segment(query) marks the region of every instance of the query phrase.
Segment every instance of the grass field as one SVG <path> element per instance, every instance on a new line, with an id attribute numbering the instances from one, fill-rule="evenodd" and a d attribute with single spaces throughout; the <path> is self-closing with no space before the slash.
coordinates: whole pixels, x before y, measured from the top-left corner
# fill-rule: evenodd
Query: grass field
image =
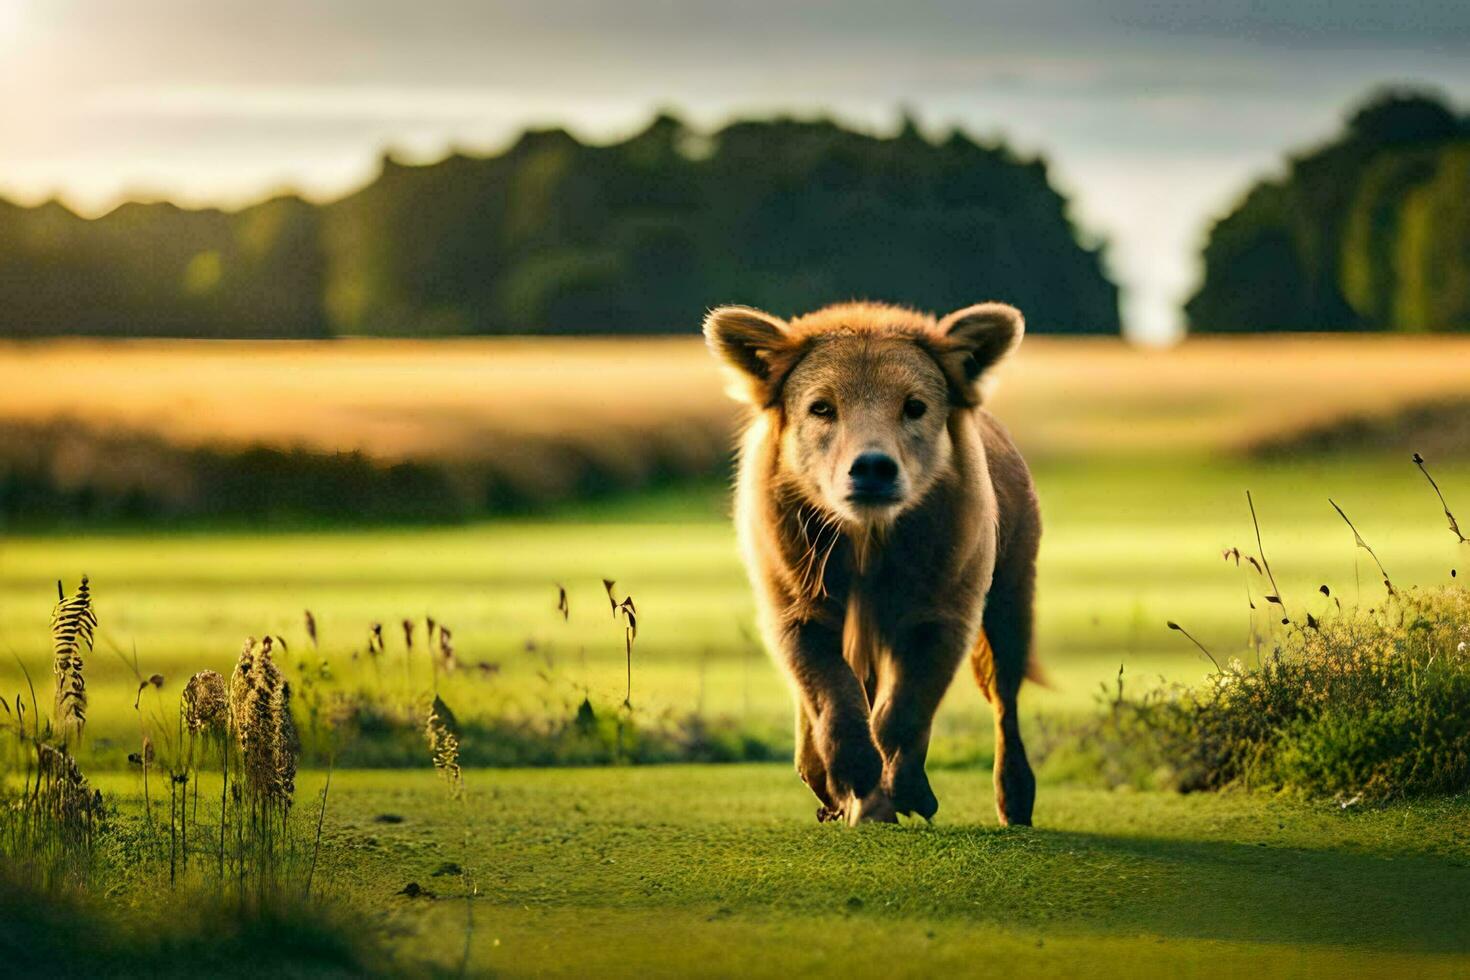
<path id="1" fill-rule="evenodd" d="M 362 924 L 390 938 L 398 966 L 411 973 L 458 970 L 468 934 L 462 878 L 441 873 L 446 862 L 465 867 L 474 883 L 468 962 L 474 973 L 508 976 L 926 976 L 983 971 L 1013 976 L 1463 976 L 1470 967 L 1470 925 L 1463 902 L 1470 885 L 1470 800 L 1358 810 L 1239 794 L 1183 796 L 1043 786 L 1036 830 L 995 827 L 986 772 L 941 771 L 934 783 L 944 805 L 935 823 L 849 830 L 812 821 L 806 792 L 783 765 L 467 771 L 465 806 L 450 801 L 432 772 L 346 772 L 332 778 L 321 881 L 360 912 Z M 103 783 L 137 805 L 137 780 L 118 776 Z M 303 807 L 313 812 L 321 774 L 302 780 Z M 433 898 L 400 895 L 410 881 L 436 894 Z"/>
<path id="2" fill-rule="evenodd" d="M 964 676 L 941 707 L 935 748 L 937 823 L 850 831 L 815 823 L 811 797 L 786 764 L 467 771 L 468 804 L 452 804 L 423 757 L 420 770 L 339 771 L 333 779 L 322 852 L 324 883 L 411 974 L 457 971 L 466 934 L 462 879 L 432 873 L 447 861 L 469 867 L 476 884 L 469 966 L 495 975 L 931 975 L 942 970 L 1037 975 L 1464 975 L 1470 971 L 1470 805 L 1463 799 L 1368 808 L 1237 793 L 1189 796 L 1105 791 L 1042 768 L 1035 831 L 995 828 L 988 770 L 990 713 Z M 625 697 L 624 631 L 610 615 L 602 578 L 638 602 L 630 696 L 642 719 L 681 718 L 693 712 L 783 745 L 789 738 L 790 700 L 780 676 L 749 636 L 753 608 L 729 526 L 726 488 L 710 479 L 676 488 L 560 507 L 544 516 L 428 526 L 14 528 L 0 539 L 0 694 L 12 699 L 26 685 L 13 653 L 50 699 L 48 621 L 58 579 L 90 575 L 101 628 L 90 662 L 86 767 L 136 820 L 140 781 L 123 759 L 138 746 L 139 716 L 169 718 L 186 677 L 204 666 L 228 672 L 246 635 L 281 634 L 291 643 L 290 665 L 308 648 L 302 610 L 311 609 L 338 685 L 422 696 L 433 680 L 422 646 L 424 615 L 451 626 L 462 669 L 439 688 L 460 718 L 569 716 L 584 695 L 608 713 Z M 1225 548 L 1260 554 L 1244 494 L 1250 489 L 1287 613 L 1298 621 L 1334 608 L 1319 585 L 1349 606 L 1381 602 L 1381 576 L 1327 499 L 1344 508 L 1399 588 L 1445 584 L 1470 566 L 1405 444 L 1391 450 L 1263 459 L 1245 450 L 1304 427 L 1470 391 L 1470 347 L 1461 341 L 1364 339 L 1193 342 L 1174 352 L 1138 352 L 1100 341 L 1030 343 L 994 403 L 1033 461 L 1045 516 L 1037 652 L 1048 681 L 1023 693 L 1024 728 L 1039 749 L 1052 729 L 1088 711 L 1122 665 L 1129 685 L 1204 678 L 1211 664 L 1165 621 L 1179 621 L 1218 657 L 1251 658 L 1282 634 L 1259 575 L 1221 560 Z M 693 341 L 265 346 L 259 359 L 211 345 L 89 344 L 0 348 L 0 420 L 80 415 L 189 442 L 256 441 L 363 449 L 385 459 L 483 452 L 486 432 L 593 439 L 621 425 L 613 453 L 635 453 L 652 426 L 678 424 L 694 445 L 723 446 L 732 417 L 703 351 Z M 1429 461 L 1453 509 L 1470 518 L 1470 454 Z M 299 776 L 297 818 L 313 815 L 321 770 Z M 370 623 L 382 622 L 388 650 L 377 662 L 364 653 Z M 399 621 L 417 622 L 416 652 L 405 656 Z M 556 613 L 558 584 L 568 589 L 570 617 Z M 413 880 L 438 899 L 398 895 Z M 134 669 L 165 684 L 139 692 Z"/>
<path id="3" fill-rule="evenodd" d="M 598 705 L 617 705 L 625 694 L 623 628 L 610 617 L 601 578 L 637 600 L 641 623 L 633 667 L 633 703 L 654 715 L 697 710 L 785 740 L 789 717 L 788 694 L 776 671 L 749 640 L 752 606 L 718 487 L 538 520 L 453 527 L 269 534 L 217 532 L 10 536 L 0 546 L 0 651 L 18 653 L 38 679 L 49 677 L 47 627 L 57 576 L 91 575 L 101 622 L 98 652 L 89 666 L 94 734 L 117 741 L 135 731 L 133 650 L 142 674 L 163 673 L 171 693 L 197 668 L 228 670 L 245 635 L 280 633 L 300 651 L 306 647 L 302 610 L 310 608 L 341 680 L 383 678 L 387 686 L 428 690 L 431 671 L 421 652 L 405 667 L 399 621 L 429 614 L 452 627 L 461 660 L 498 664 L 498 675 L 462 672 L 445 693 L 460 714 L 570 712 L 586 690 Z M 1031 713 L 1088 711 L 1099 688 L 1124 665 L 1129 681 L 1196 680 L 1212 668 L 1166 621 L 1180 621 L 1219 657 L 1250 656 L 1251 625 L 1271 642 L 1263 579 L 1220 560 L 1224 547 L 1257 550 L 1243 492 L 1253 490 L 1267 550 L 1290 613 L 1323 615 L 1332 603 L 1316 591 L 1324 583 L 1347 604 L 1373 605 L 1385 594 L 1374 567 L 1327 501 L 1329 495 L 1345 508 L 1400 586 L 1448 584 L 1452 568 L 1470 568 L 1470 554 L 1447 531 L 1432 492 L 1408 460 L 1340 460 L 1270 466 L 1186 457 L 1129 464 L 1043 464 L 1038 471 L 1047 528 L 1041 564 L 1038 650 L 1050 687 L 1029 688 L 1022 705 Z M 963 677 L 940 714 L 938 757 L 966 758 L 989 749 L 989 708 Z M 1470 468 L 1445 465 L 1438 475 L 1448 494 L 1470 511 Z M 389 653 L 375 670 L 359 658 L 371 621 L 384 622 Z M 555 611 L 558 582 L 568 588 L 572 616 L 564 624 Z M 8 687 L 21 687 L 17 670 L 0 668 Z M 1248 586 L 1260 611 L 1247 606 Z"/>
<path id="4" fill-rule="evenodd" d="M 1241 448 L 1350 413 L 1376 413 L 1470 388 L 1470 341 L 1458 338 L 1303 338 L 1196 340 L 1170 351 L 1142 351 L 1109 341 L 1032 338 L 1005 374 L 994 405 L 1034 463 L 1045 516 L 1038 650 L 1051 687 L 1027 693 L 1029 711 L 1082 711 L 1122 664 L 1129 679 L 1197 679 L 1210 665 L 1164 621 L 1178 620 L 1220 657 L 1250 654 L 1253 631 L 1269 639 L 1269 615 L 1248 609 L 1247 587 L 1261 607 L 1262 582 L 1220 560 L 1222 548 L 1257 551 L 1244 493 L 1254 491 L 1266 546 L 1289 606 L 1321 615 L 1323 583 L 1345 602 L 1372 605 L 1383 592 L 1370 560 L 1326 500 L 1343 505 L 1400 585 L 1438 585 L 1470 557 L 1448 532 L 1433 493 L 1402 451 L 1261 461 Z M 38 677 L 47 674 L 46 626 L 57 578 L 93 577 L 104 638 L 91 670 L 94 730 L 105 738 L 134 730 L 132 653 L 143 675 L 163 673 L 172 689 L 198 668 L 228 669 L 245 635 L 274 632 L 303 647 L 303 609 L 312 609 L 343 680 L 369 669 L 350 655 L 364 647 L 369 623 L 384 622 L 391 652 L 402 649 L 398 621 L 432 615 L 452 627 L 462 660 L 497 664 L 500 674 L 452 692 L 461 712 L 562 712 L 585 693 L 613 705 L 625 694 L 621 627 L 608 615 L 600 580 L 611 577 L 640 607 L 633 701 L 652 714 L 695 710 L 785 737 L 788 708 L 784 685 L 747 637 L 753 608 L 728 527 L 726 490 L 709 484 L 595 504 L 563 506 L 548 518 L 448 526 L 319 531 L 23 532 L 0 537 L 0 650 L 16 652 Z M 343 343 L 339 344 L 63 343 L 0 346 L 0 417 L 41 421 L 70 413 L 188 441 L 306 443 L 325 449 L 363 449 L 384 458 L 478 452 L 484 432 L 588 438 L 621 426 L 632 453 L 653 426 L 686 426 L 721 445 L 734 418 L 710 359 L 695 339 Z M 980 696 L 961 683 L 941 716 L 941 742 L 985 745 L 990 723 Z M 1470 458 L 1431 461 L 1452 503 L 1470 512 Z M 426 689 L 428 665 L 416 680 L 399 659 L 386 668 L 389 683 Z M 570 622 L 554 614 L 558 582 L 570 591 Z"/>

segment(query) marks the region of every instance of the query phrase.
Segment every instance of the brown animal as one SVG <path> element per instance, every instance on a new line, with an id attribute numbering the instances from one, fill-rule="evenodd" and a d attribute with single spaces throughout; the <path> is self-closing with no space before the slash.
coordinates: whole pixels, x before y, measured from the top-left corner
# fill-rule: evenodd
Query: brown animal
<path id="1" fill-rule="evenodd" d="M 991 370 L 1019 344 L 1025 327 L 1017 309 L 997 302 L 972 306 L 940 319 L 887 305 L 857 303 L 833 306 L 788 322 L 754 309 L 728 306 L 711 312 L 703 325 L 709 344 L 734 375 L 733 394 L 753 408 L 741 449 L 735 513 L 744 557 L 755 588 L 765 641 L 792 681 L 797 704 L 796 768 L 820 802 L 818 819 L 896 821 L 896 812 L 931 817 L 939 807 L 924 770 L 933 716 L 962 659 L 968 654 L 977 680 L 994 709 L 997 735 L 994 775 L 997 808 L 1002 824 L 1030 824 L 1036 787 L 1018 728 L 1017 695 L 1030 659 L 1039 513 L 1028 468 L 1002 427 L 981 405 L 982 384 Z"/>

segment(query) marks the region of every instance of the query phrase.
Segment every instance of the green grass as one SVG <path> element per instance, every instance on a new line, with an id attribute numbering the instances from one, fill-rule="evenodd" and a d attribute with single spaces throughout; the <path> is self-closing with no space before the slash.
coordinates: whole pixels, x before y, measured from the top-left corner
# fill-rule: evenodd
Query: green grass
<path id="1" fill-rule="evenodd" d="M 423 653 L 405 670 L 398 621 L 430 614 L 453 627 L 460 658 L 499 664 L 495 677 L 461 677 L 445 694 L 458 713 L 525 716 L 564 711 L 588 690 L 598 703 L 614 705 L 624 697 L 623 630 L 611 617 L 599 579 L 610 576 L 639 603 L 640 633 L 634 652 L 633 703 L 654 715 L 695 710 L 784 738 L 789 724 L 789 698 L 778 672 L 741 632 L 752 620 L 753 602 L 735 550 L 722 488 L 709 488 L 601 509 L 584 508 L 552 520 L 507 521 L 455 527 L 278 533 L 213 532 L 11 536 L 0 542 L 0 653 L 18 653 L 45 691 L 49 686 L 48 620 L 58 576 L 91 575 L 100 622 L 98 650 L 89 664 L 91 734 L 112 750 L 136 737 L 135 684 L 126 661 L 136 652 L 142 674 L 163 673 L 170 707 L 190 672 L 205 667 L 228 671 L 246 634 L 281 633 L 298 653 L 306 646 L 301 610 L 314 610 L 323 642 L 343 680 L 375 676 L 366 659 L 352 660 L 373 620 L 384 622 L 390 652 L 379 669 L 387 685 L 423 692 L 431 683 Z M 1248 655 L 1247 580 L 1263 610 L 1261 581 L 1221 561 L 1221 548 L 1257 549 L 1243 493 L 1253 490 L 1269 556 L 1291 613 L 1327 611 L 1317 587 L 1327 582 L 1345 604 L 1378 602 L 1384 592 L 1370 561 L 1326 501 L 1333 495 L 1380 554 L 1398 586 L 1448 584 L 1451 567 L 1470 572 L 1470 549 L 1455 544 L 1430 490 L 1408 460 L 1361 458 L 1273 465 L 1187 456 L 1175 460 L 1051 463 L 1037 470 L 1046 526 L 1040 575 L 1038 654 L 1050 688 L 1028 687 L 1022 705 L 1033 714 L 1088 711 L 1100 683 L 1113 681 L 1121 662 L 1132 682 L 1201 678 L 1210 664 L 1164 621 L 1177 619 L 1219 656 Z M 988 747 L 989 708 L 963 676 L 940 711 L 939 757 L 969 759 Z M 1470 466 L 1436 468 L 1452 505 L 1470 513 Z M 0 692 L 11 696 L 24 685 L 17 670 L 0 666 Z M 555 613 L 556 582 L 569 589 L 572 613 L 566 624 Z M 150 688 L 142 707 L 162 706 Z M 1259 611 L 1256 629 L 1272 627 Z"/>
<path id="2" fill-rule="evenodd" d="M 476 884 L 470 965 L 501 975 L 928 975 L 993 971 L 1014 975 L 1463 975 L 1470 970 L 1470 800 L 1342 809 L 1258 794 L 1180 795 L 1099 791 L 1043 776 L 1034 831 L 996 828 L 988 772 L 990 712 L 963 675 L 941 711 L 934 783 L 942 804 L 936 824 L 853 830 L 815 824 L 812 798 L 786 765 L 469 771 L 467 805 L 451 804 L 423 754 L 423 771 L 338 772 L 333 780 L 319 880 L 410 974 L 457 970 L 466 928 L 461 879 L 432 873 L 447 861 L 468 866 Z M 741 635 L 753 612 L 719 487 L 562 512 L 557 518 L 421 528 L 264 532 L 223 531 L 13 535 L 0 539 L 0 655 L 18 654 L 49 701 L 48 620 L 58 578 L 90 574 L 101 626 L 90 664 L 89 768 L 121 760 L 139 738 L 130 660 L 167 678 L 163 692 L 145 691 L 141 710 L 167 716 L 189 674 L 205 666 L 228 671 L 246 634 L 283 633 L 296 656 L 306 646 L 301 610 L 315 611 L 325 649 L 344 684 L 377 680 L 361 651 L 369 622 L 382 620 L 389 643 L 381 684 L 404 692 L 429 690 L 423 646 L 405 666 L 397 621 L 429 613 L 453 627 L 461 660 L 498 662 L 497 676 L 465 672 L 443 690 L 460 717 L 564 713 L 583 693 L 608 706 L 624 696 L 622 635 L 599 584 L 605 575 L 639 602 L 632 700 L 652 715 L 700 710 L 786 737 L 789 699 L 777 670 Z M 1371 564 L 1325 499 L 1338 500 L 1402 586 L 1445 584 L 1452 567 L 1470 575 L 1470 549 L 1455 545 L 1432 494 L 1407 459 L 1350 458 L 1269 464 L 1192 454 L 1135 461 L 1055 460 L 1037 466 L 1047 532 L 1041 564 L 1039 655 L 1050 682 L 1023 695 L 1029 733 L 1040 743 L 1041 721 L 1086 711 L 1123 662 L 1130 680 L 1201 678 L 1210 665 L 1164 621 L 1180 621 L 1219 656 L 1248 655 L 1247 580 L 1263 610 L 1261 582 L 1220 560 L 1221 548 L 1256 549 L 1243 492 L 1253 490 L 1268 553 L 1292 615 L 1325 612 L 1324 582 L 1347 603 L 1376 604 L 1384 594 Z M 1470 464 L 1435 466 L 1453 508 L 1470 512 Z M 95 782 L 122 798 L 126 820 L 138 819 L 138 776 L 101 772 Z M 147 903 L 157 870 L 111 886 L 110 899 Z M 320 771 L 299 777 L 297 819 L 313 817 Z M 0 665 L 0 695 L 24 689 L 18 668 Z M 555 614 L 557 582 L 570 589 L 571 621 Z M 439 894 L 435 900 L 398 895 L 410 880 Z"/>
<path id="3" fill-rule="evenodd" d="M 1032 975 L 1463 975 L 1470 967 L 1470 923 L 1463 904 L 1470 887 L 1470 798 L 1368 810 L 1242 794 L 1182 796 L 1042 786 L 1035 829 L 996 828 L 987 772 L 953 770 L 935 774 L 941 809 L 935 823 L 853 829 L 816 824 L 808 792 L 786 765 L 468 771 L 466 804 L 452 803 L 433 772 L 352 771 L 334 774 L 319 881 L 396 949 L 398 968 L 457 970 L 466 932 L 465 887 L 458 876 L 433 874 L 448 861 L 465 866 L 474 881 L 471 969 L 505 976 L 840 975 L 932 976 L 943 970 Z M 138 781 L 120 774 L 102 780 L 136 818 Z M 303 774 L 298 797 L 303 820 L 314 816 L 321 772 Z M 436 893 L 434 900 L 399 895 L 409 881 Z"/>

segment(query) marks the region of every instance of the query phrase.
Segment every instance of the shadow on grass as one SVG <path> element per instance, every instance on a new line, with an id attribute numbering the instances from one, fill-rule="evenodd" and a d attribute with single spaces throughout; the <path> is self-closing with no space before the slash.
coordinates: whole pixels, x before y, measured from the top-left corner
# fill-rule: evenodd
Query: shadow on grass
<path id="1" fill-rule="evenodd" d="M 212 897 L 164 893 L 154 902 L 134 909 L 75 890 L 48 890 L 11 880 L 0 895 L 0 961 L 7 976 L 64 977 L 126 976 L 185 977 L 353 977 L 397 975 L 399 969 L 345 917 L 302 902 L 285 902 L 268 909 L 233 907 Z"/>
<path id="2" fill-rule="evenodd" d="M 521 886 L 514 898 L 564 904 L 571 883 L 583 886 L 604 870 L 567 855 L 582 854 L 640 870 L 635 880 L 585 890 L 576 904 L 629 907 L 697 903 L 757 916 L 875 915 L 892 920 L 971 920 L 1003 926 L 1061 932 L 1362 948 L 1380 951 L 1470 954 L 1470 918 L 1464 901 L 1470 890 L 1468 862 L 1442 857 L 1060 831 L 930 827 L 874 828 L 873 832 L 814 826 L 795 833 L 788 827 L 706 827 L 681 833 L 660 827 L 654 847 L 630 833 L 568 838 L 556 853 L 526 855 L 544 875 L 557 861 L 564 882 Z"/>
<path id="3" fill-rule="evenodd" d="M 1339 945 L 1405 952 L 1470 953 L 1470 915 L 1465 902 L 1470 893 L 1470 865 L 1413 854 L 1387 856 L 1336 850 L 1314 850 L 1266 845 L 1118 836 L 1056 831 L 1033 831 L 1056 857 L 1077 856 L 1091 866 L 1117 868 L 1122 872 L 1111 888 L 1099 881 L 1094 914 L 1080 916 L 1081 924 L 1114 930 L 1133 929 L 1162 936 L 1265 943 Z"/>

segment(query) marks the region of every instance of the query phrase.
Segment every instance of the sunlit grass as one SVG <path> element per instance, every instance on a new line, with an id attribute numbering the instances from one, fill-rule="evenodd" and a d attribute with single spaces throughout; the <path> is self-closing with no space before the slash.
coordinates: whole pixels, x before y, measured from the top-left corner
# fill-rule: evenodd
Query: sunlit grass
<path id="1" fill-rule="evenodd" d="M 58 574 L 91 576 L 100 620 L 97 650 L 88 666 L 92 734 L 135 728 L 131 658 L 135 648 L 143 673 L 163 672 L 173 697 L 191 672 L 206 667 L 226 672 L 244 635 L 280 634 L 299 652 L 305 645 L 304 609 L 315 614 L 322 646 L 343 681 L 383 679 L 389 689 L 428 690 L 431 672 L 421 648 L 405 670 L 399 620 L 430 615 L 451 627 L 462 664 L 495 663 L 498 674 L 462 670 L 448 695 L 457 713 L 560 711 L 587 692 L 597 702 L 615 706 L 625 694 L 623 626 L 611 616 L 600 579 L 607 576 L 638 600 L 639 630 L 634 669 L 635 701 L 648 712 L 702 712 L 783 733 L 791 710 L 784 682 L 749 638 L 754 606 L 733 542 L 723 490 L 710 487 L 669 504 L 682 518 L 652 522 L 646 506 L 586 510 L 564 519 L 496 522 L 461 527 L 320 532 L 12 536 L 0 545 L 0 651 L 15 651 L 41 676 L 48 672 L 47 623 Z M 1470 549 L 1454 543 L 1431 491 L 1407 458 L 1265 465 L 1182 457 L 1129 464 L 1043 464 L 1037 468 L 1046 528 L 1040 570 L 1038 653 L 1050 687 L 1029 688 L 1022 702 L 1035 712 L 1082 711 L 1122 663 L 1132 678 L 1200 679 L 1210 666 L 1201 654 L 1163 624 L 1177 620 L 1219 656 L 1249 654 L 1248 582 L 1260 606 L 1260 584 L 1219 556 L 1223 548 L 1256 549 L 1243 492 L 1253 490 L 1269 555 L 1288 605 L 1322 614 L 1324 582 L 1346 603 L 1374 604 L 1383 594 L 1376 571 L 1326 500 L 1330 494 L 1351 513 L 1400 586 L 1447 584 L 1451 567 L 1470 572 Z M 962 677 L 940 715 L 940 736 L 988 744 L 988 707 Z M 1470 500 L 1470 467 L 1441 465 L 1437 473 L 1450 501 Z M 368 626 L 385 622 L 388 652 L 375 671 L 365 654 Z M 556 611 L 558 582 L 568 588 L 571 615 L 565 623 Z"/>
<path id="2" fill-rule="evenodd" d="M 397 965 L 411 973 L 457 970 L 466 935 L 464 884 L 452 871 L 464 859 L 465 820 L 478 868 L 470 957 L 471 970 L 499 975 L 620 976 L 706 975 L 738 969 L 742 976 L 843 975 L 925 976 L 997 962 L 1022 975 L 1461 975 L 1470 949 L 1463 908 L 1466 800 L 1447 800 L 1378 809 L 1309 805 L 1250 794 L 1119 793 L 1046 785 L 1038 797 L 1037 828 L 1003 830 L 995 826 L 988 771 L 942 771 L 933 778 L 942 805 L 935 822 L 853 830 L 816 823 L 808 792 L 786 765 L 465 771 L 466 808 L 446 796 L 433 772 L 336 772 L 325 834 L 323 875 L 339 901 L 360 909 L 363 923 L 390 935 Z M 116 773 L 99 781 L 136 815 L 137 781 Z M 316 792 L 321 773 L 303 774 L 302 793 Z"/>

